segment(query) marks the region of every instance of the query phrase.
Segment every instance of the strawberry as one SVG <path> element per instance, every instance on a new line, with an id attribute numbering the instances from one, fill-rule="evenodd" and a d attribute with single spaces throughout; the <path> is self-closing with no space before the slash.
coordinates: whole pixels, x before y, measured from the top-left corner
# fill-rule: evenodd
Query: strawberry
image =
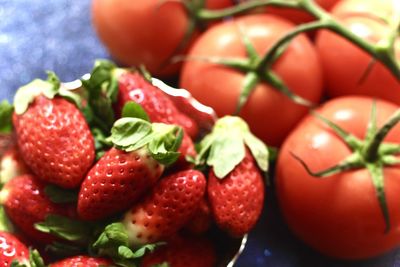
<path id="1" fill-rule="evenodd" d="M 79 185 L 94 161 L 95 154 L 94 141 L 89 128 L 82 114 L 76 106 L 58 95 L 61 89 L 59 81 L 54 81 L 54 77 L 48 81 L 35 80 L 29 84 L 19 89 L 15 96 L 15 111 L 13 117 L 13 123 L 15 130 L 19 149 L 25 162 L 34 174 L 41 179 L 65 188 L 73 188 Z"/>
<path id="2" fill-rule="evenodd" d="M 6 232 L 0 231 L 0 267 L 10 267 L 13 261 L 17 261 L 22 264 L 29 264 L 29 251 L 27 247 L 12 234 Z"/>
<path id="3" fill-rule="evenodd" d="M 120 111 L 125 104 L 129 101 L 133 101 L 141 105 L 148 115 L 152 122 L 160 122 L 168 124 L 176 124 L 182 127 L 190 136 L 195 137 L 198 131 L 196 123 L 187 116 L 179 112 L 173 103 L 161 90 L 154 86 L 142 75 L 138 72 L 125 72 L 118 77 L 119 88 L 118 105 L 116 109 Z"/>
<path id="4" fill-rule="evenodd" d="M 211 167 L 209 174 L 207 191 L 213 215 L 217 225 L 234 237 L 241 237 L 252 229 L 259 217 L 263 208 L 264 194 L 264 188 L 263 177 L 260 172 L 259 168 L 265 172 L 268 168 L 268 149 L 260 140 L 250 133 L 248 126 L 243 120 L 237 117 L 226 116 L 220 119 L 216 122 L 212 132 L 203 139 L 200 144 L 200 152 L 196 162 L 201 165 L 207 165 Z"/>
<path id="5" fill-rule="evenodd" d="M 43 233 L 35 229 L 34 224 L 44 221 L 49 214 L 71 215 L 72 211 L 63 205 L 53 203 L 44 192 L 46 184 L 42 181 L 32 175 L 25 175 L 14 178 L 5 184 L 0 193 L 0 201 L 4 208 L 6 213 L 10 219 L 25 235 L 34 240 L 40 241 L 42 243 L 48 244 L 54 241 L 54 237 L 48 234 Z"/>
<path id="6" fill-rule="evenodd" d="M 182 130 L 175 126 L 163 124 L 152 124 L 146 121 L 135 118 L 122 118 L 115 123 L 111 131 L 112 133 L 110 139 L 116 147 L 107 152 L 90 171 L 81 186 L 78 202 L 78 212 L 81 218 L 88 220 L 100 219 L 127 209 L 131 207 L 148 189 L 154 185 L 161 175 L 164 169 L 164 165 L 168 165 L 177 159 L 179 155 L 176 151 L 180 145 L 182 137 Z"/>
<path id="7" fill-rule="evenodd" d="M 0 161 L 0 182 L 3 184 L 7 182 L 15 177 L 20 176 L 24 174 L 28 174 L 29 172 L 28 168 L 22 159 L 18 150 L 16 146 L 10 146 L 6 151 Z"/>
<path id="8" fill-rule="evenodd" d="M 211 170 L 208 177 L 208 193 L 215 221 L 219 227 L 227 232 L 234 237 L 240 237 L 247 233 L 253 228 L 261 213 L 264 201 L 264 185 L 262 176 L 253 158 L 248 151 L 245 157 L 224 179 L 219 179 L 215 174 L 214 170 Z"/>
<path id="9" fill-rule="evenodd" d="M 115 65 L 107 61 L 98 61 L 92 71 L 91 78 L 84 84 L 88 88 L 95 89 L 101 87 L 112 87 L 117 84 L 118 97 L 116 100 L 115 109 L 116 115 L 120 117 L 122 113 L 123 108 L 128 102 L 132 101 L 142 106 L 149 117 L 151 122 L 159 122 L 169 124 L 175 124 L 180 126 L 193 138 L 197 136 L 198 132 L 198 127 L 195 121 L 178 110 L 171 99 L 161 90 L 152 84 L 151 78 L 144 77 L 147 73 L 141 73 L 140 71 L 117 68 Z"/>
<path id="10" fill-rule="evenodd" d="M 168 176 L 164 178 L 155 186 L 150 194 L 142 201 L 136 205 L 129 211 L 125 215 L 123 222 L 127 230 L 131 244 L 145 244 L 159 241 L 174 234 L 184 226 L 193 215 L 205 193 L 206 183 L 205 177 L 201 172 L 194 170 L 186 170 Z"/>
<path id="11" fill-rule="evenodd" d="M 198 237 L 196 238 L 186 238 L 182 239 L 174 239 L 165 246 L 161 246 L 154 252 L 145 256 L 142 261 L 142 267 L 149 267 L 158 266 L 156 265 L 165 263 L 170 267 L 214 267 L 216 264 L 216 257 L 217 257 L 215 249 L 211 241 L 205 238 Z"/>
<path id="12" fill-rule="evenodd" d="M 189 231 L 190 233 L 198 235 L 203 234 L 208 231 L 211 226 L 212 222 L 212 216 L 210 207 L 208 202 L 204 197 L 200 202 L 196 212 L 194 215 L 190 220 L 185 226 L 185 230 Z"/>
<path id="13" fill-rule="evenodd" d="M 127 209 L 136 201 L 141 197 L 146 190 L 153 186 L 161 175 L 164 167 L 154 159 L 144 150 L 138 150 L 131 152 L 127 152 L 114 148 L 112 148 L 104 155 L 90 171 L 81 186 L 78 203 L 78 213 L 81 218 L 87 220 L 93 220 L 100 219 Z"/>
<path id="14" fill-rule="evenodd" d="M 67 258 L 58 262 L 50 264 L 49 267 L 108 267 L 115 266 L 111 261 L 106 259 L 100 258 L 96 258 L 88 256 L 76 256 L 68 258 Z"/>
<path id="15" fill-rule="evenodd" d="M 194 144 L 191 138 L 186 134 L 184 134 L 183 137 L 181 145 L 177 151 L 181 153 L 176 163 L 174 164 L 173 169 L 176 170 L 181 170 L 185 169 L 192 168 L 192 164 L 187 161 L 186 157 L 196 158 L 197 154 Z"/>

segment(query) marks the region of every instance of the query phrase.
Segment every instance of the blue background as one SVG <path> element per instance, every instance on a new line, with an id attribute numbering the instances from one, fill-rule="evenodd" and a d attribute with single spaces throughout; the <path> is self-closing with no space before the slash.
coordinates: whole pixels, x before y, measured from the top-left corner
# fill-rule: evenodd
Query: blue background
<path id="1" fill-rule="evenodd" d="M 54 70 L 63 81 L 71 81 L 90 71 L 95 59 L 109 57 L 105 49 L 98 40 L 91 26 L 90 17 L 90 0 L 77 1 L 57 0 L 0 0 L 0 99 L 6 98 L 11 100 L 13 94 L 18 87 L 37 77 L 46 78 L 45 70 Z M 250 240 L 236 267 L 256 267 L 260 266 L 283 267 L 331 267 L 360 266 L 377 267 L 400 267 L 400 253 L 393 252 L 383 257 L 367 262 L 341 262 L 329 260 L 307 248 L 291 235 L 280 217 L 273 193 L 268 189 L 264 215 L 255 229 L 250 235 Z"/>

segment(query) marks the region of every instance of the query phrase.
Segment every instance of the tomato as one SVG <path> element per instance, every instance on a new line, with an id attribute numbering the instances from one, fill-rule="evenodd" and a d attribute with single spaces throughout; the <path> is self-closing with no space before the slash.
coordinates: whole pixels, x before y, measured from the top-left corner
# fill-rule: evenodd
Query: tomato
<path id="1" fill-rule="evenodd" d="M 326 124 L 314 116 L 309 114 L 291 133 L 285 141 L 280 151 L 276 168 L 276 190 L 281 210 L 291 230 L 300 238 L 315 249 L 331 257 L 346 259 L 362 259 L 377 256 L 394 248 L 400 244 L 400 166 L 383 167 L 385 194 L 388 208 L 391 227 L 389 231 L 385 234 L 385 222 L 369 172 L 365 168 L 355 169 L 322 178 L 316 178 L 309 175 L 299 161 L 295 159 L 292 153 L 303 160 L 312 171 L 320 171 L 336 165 L 350 155 L 350 148 Z M 360 139 L 365 137 L 374 99 L 365 97 L 352 97 L 348 96 L 331 100 L 318 109 L 318 113 L 337 124 Z M 399 107 L 391 103 L 380 100 L 376 102 L 377 118 L 377 125 L 381 126 Z M 385 141 L 400 144 L 400 125 L 396 125 L 389 133 Z"/>
<path id="2" fill-rule="evenodd" d="M 247 36 L 259 55 L 263 55 L 278 38 L 294 26 L 288 22 L 278 17 L 262 14 L 245 16 L 213 26 L 202 35 L 194 44 L 189 53 L 189 57 L 201 56 L 210 57 L 230 57 L 246 58 L 246 53 L 241 34 L 238 30 L 238 24 L 242 29 L 243 33 Z M 298 105 L 266 83 L 259 82 L 240 113 L 240 114 L 249 124 L 252 131 L 265 142 L 270 145 L 278 146 L 289 132 L 308 110 L 305 106 Z M 219 65 L 189 59 L 184 65 L 181 73 L 180 86 L 188 90 L 201 102 L 214 108 L 220 117 L 234 112 L 244 80 L 245 74 L 241 72 Z M 317 104 L 321 96 L 322 86 L 322 75 L 318 58 L 313 46 L 303 34 L 295 39 L 284 54 L 273 66 L 273 71 L 282 78 L 289 88 L 296 94 Z"/>
<path id="3" fill-rule="evenodd" d="M 165 76 L 176 74 L 178 70 L 178 64 L 171 66 L 163 67 L 166 62 L 172 55 L 181 42 L 188 27 L 188 17 L 181 4 L 173 1 L 166 1 L 161 5 L 162 1 L 156 0 L 94 0 L 92 6 L 93 23 L 100 39 L 108 49 L 111 55 L 119 62 L 125 65 L 132 66 L 136 66 L 144 64 L 150 72 L 156 76 Z M 207 0 L 207 7 L 216 9 L 226 7 L 232 5 L 232 0 Z"/>
<path id="4" fill-rule="evenodd" d="M 400 104 L 400 84 L 392 74 L 380 63 L 375 63 L 369 73 L 365 76 L 368 67 L 372 60 L 371 56 L 336 34 L 326 31 L 321 31 L 317 38 L 317 46 L 321 59 L 327 84 L 328 94 L 333 97 L 356 94 L 376 97 Z M 386 18 L 390 19 L 393 15 L 395 1 L 387 0 L 371 0 L 367 1 L 361 0 L 345 1 L 336 6 L 332 12 L 339 20 L 343 25 L 357 35 L 372 43 L 376 43 L 389 34 L 390 29 L 386 22 L 381 18 Z M 397 38 L 396 49 L 396 58 L 400 61 L 400 38 Z"/>

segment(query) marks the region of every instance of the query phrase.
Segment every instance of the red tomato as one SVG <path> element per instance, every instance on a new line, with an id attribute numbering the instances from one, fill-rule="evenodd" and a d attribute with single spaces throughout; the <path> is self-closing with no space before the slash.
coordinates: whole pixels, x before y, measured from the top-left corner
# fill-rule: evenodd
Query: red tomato
<path id="1" fill-rule="evenodd" d="M 348 95 L 365 95 L 380 98 L 400 104 L 400 84 L 383 65 L 379 63 L 375 63 L 365 79 L 362 78 L 373 58 L 354 45 L 335 34 L 327 31 L 321 31 L 317 38 L 317 47 L 320 55 L 327 84 L 328 94 L 333 97 Z M 394 8 L 392 5 L 397 1 L 387 0 L 352 0 L 345 1 L 336 6 L 332 12 L 340 21 L 343 25 L 359 36 L 373 43 L 376 43 L 386 36 L 390 30 L 388 26 L 381 18 L 389 19 L 393 16 Z M 400 61 L 400 38 L 398 38 L 396 46 L 396 58 Z"/>
<path id="2" fill-rule="evenodd" d="M 178 65 L 170 66 L 163 69 L 163 64 L 171 56 L 182 40 L 188 26 L 188 17 L 181 4 L 176 2 L 167 0 L 162 5 L 160 0 L 94 0 L 92 4 L 93 23 L 100 38 L 107 48 L 112 56 L 119 62 L 125 65 L 132 66 L 136 66 L 144 64 L 150 72 L 157 76 L 165 76 L 176 74 L 178 70 Z M 216 9 L 226 7 L 232 5 L 232 0 L 207 0 L 207 7 Z"/>
<path id="3" fill-rule="evenodd" d="M 286 139 L 281 149 L 277 163 L 276 190 L 281 210 L 289 226 L 297 236 L 315 249 L 331 257 L 346 259 L 362 259 L 376 256 L 392 249 L 400 244 L 400 197 L 400 167 L 384 167 L 384 174 L 385 193 L 390 216 L 391 230 L 385 234 L 385 222 L 369 172 L 363 168 L 344 172 L 323 178 L 316 178 L 308 174 L 305 169 L 291 154 L 292 153 L 304 160 L 308 167 L 313 171 L 319 171 L 324 170 L 337 164 L 351 154 L 349 147 L 324 122 L 309 114 Z M 373 99 L 361 97 L 344 97 L 329 101 L 320 108 L 317 112 L 340 126 L 357 137 L 363 139 L 369 122 Z M 380 127 L 399 107 L 384 101 L 377 101 L 377 123 Z M 396 125 L 384 141 L 400 144 L 400 125 Z"/>
<path id="4" fill-rule="evenodd" d="M 291 29 L 293 25 L 280 18 L 263 14 L 246 16 L 230 21 L 216 25 L 208 30 L 198 39 L 189 52 L 189 56 L 209 56 L 246 58 L 246 53 L 241 35 L 238 30 L 238 24 L 242 27 L 243 31 L 255 48 L 259 55 L 263 55 L 277 39 Z M 265 142 L 270 145 L 278 146 L 289 132 L 307 111 L 306 107 L 297 104 L 284 95 L 265 83 L 259 83 L 240 114 L 249 124 L 253 132 Z M 220 117 L 234 112 L 244 80 L 245 74 L 241 72 L 219 65 L 196 61 L 187 61 L 183 66 L 180 83 L 181 87 L 188 89 L 201 102 L 214 108 Z M 321 96 L 322 86 L 322 75 L 317 55 L 310 41 L 304 36 L 298 36 L 291 44 L 286 52 L 273 66 L 273 71 L 282 78 L 289 88 L 296 94 L 317 104 Z"/>

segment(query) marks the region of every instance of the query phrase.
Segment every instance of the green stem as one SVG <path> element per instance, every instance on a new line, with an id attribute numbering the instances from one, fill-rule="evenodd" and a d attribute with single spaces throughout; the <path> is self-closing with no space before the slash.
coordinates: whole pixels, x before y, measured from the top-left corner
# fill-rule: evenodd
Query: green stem
<path id="1" fill-rule="evenodd" d="M 384 139 L 392 128 L 400 121 L 400 109 L 394 113 L 384 125 L 383 127 L 378 130 L 370 141 L 366 144 L 364 152 L 364 159 L 368 162 L 374 162 L 378 159 L 379 155 L 379 148 L 382 143 Z"/>
<path id="2" fill-rule="evenodd" d="M 349 41 L 363 50 L 386 66 L 389 70 L 396 78 L 396 79 L 400 80 L 400 67 L 395 58 L 391 53 L 388 53 L 387 47 L 382 47 L 378 44 L 373 44 L 362 38 L 358 36 L 342 25 L 338 22 L 328 13 L 315 4 L 313 0 L 302 0 L 300 4 L 301 8 L 302 8 L 320 21 L 325 22 L 326 26 L 325 28 L 339 35 Z"/>
<path id="3" fill-rule="evenodd" d="M 223 9 L 217 10 L 210 10 L 206 9 L 200 10 L 197 14 L 198 19 L 202 21 L 206 21 L 219 20 L 227 17 L 241 14 L 259 7 L 273 6 L 278 7 L 295 8 L 299 8 L 300 6 L 298 2 L 294 1 L 270 0 L 255 0 L 251 1 L 248 1 L 235 6 Z"/>
<path id="4" fill-rule="evenodd" d="M 287 33 L 273 44 L 272 46 L 258 64 L 257 66 L 257 70 L 262 71 L 269 67 L 277 58 L 277 54 L 281 54 L 282 47 L 286 47 L 286 45 L 290 43 L 291 40 L 301 33 L 321 28 L 325 28 L 329 25 L 323 21 L 316 21 L 300 25 L 291 31 Z"/>

